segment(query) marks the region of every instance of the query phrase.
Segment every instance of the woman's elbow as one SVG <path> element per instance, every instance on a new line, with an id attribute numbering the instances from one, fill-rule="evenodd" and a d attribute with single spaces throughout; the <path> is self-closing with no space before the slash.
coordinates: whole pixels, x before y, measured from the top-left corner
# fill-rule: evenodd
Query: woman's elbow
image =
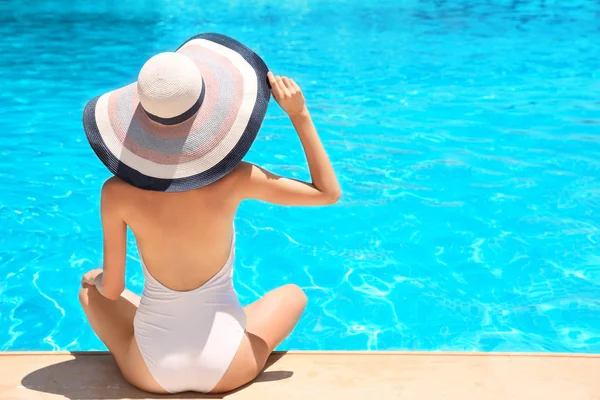
<path id="1" fill-rule="evenodd" d="M 342 194 L 341 189 L 337 188 L 339 189 L 335 190 L 325 193 L 325 204 L 327 205 L 331 205 L 337 203 L 340 199 Z"/>

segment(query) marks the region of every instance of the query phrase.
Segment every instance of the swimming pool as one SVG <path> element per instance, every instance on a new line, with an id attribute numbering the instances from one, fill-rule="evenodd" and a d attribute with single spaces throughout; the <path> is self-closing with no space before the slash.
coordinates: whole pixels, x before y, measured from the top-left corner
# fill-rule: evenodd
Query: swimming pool
<path id="1" fill-rule="evenodd" d="M 549 351 L 600 352 L 600 231 L 600 47 L 597 41 L 600 4 L 592 0 L 556 1 L 302 1 L 222 2 L 143 1 L 98 2 L 53 0 L 33 5 L 14 0 L 0 3 L 0 142 L 0 350 L 83 350 L 104 348 L 85 322 L 76 297 L 81 274 L 101 263 L 101 236 L 98 209 L 99 186 L 109 175 L 87 145 L 81 126 L 81 110 L 88 99 L 133 80 L 142 63 L 153 54 L 171 49 L 196 32 L 217 31 L 239 38 L 263 56 L 272 70 L 293 76 L 304 89 L 318 127 L 340 177 L 345 196 L 337 206 L 322 209 L 286 208 L 250 202 L 243 205 L 237 218 L 238 242 L 235 284 L 243 303 L 249 303 L 277 285 L 294 282 L 305 289 L 310 299 L 306 314 L 281 349 Z M 290 124 L 273 102 L 260 135 L 247 159 L 297 178 L 308 178 L 300 146 Z M 129 288 L 139 293 L 143 283 L 139 261 L 131 242 L 127 273 Z"/>

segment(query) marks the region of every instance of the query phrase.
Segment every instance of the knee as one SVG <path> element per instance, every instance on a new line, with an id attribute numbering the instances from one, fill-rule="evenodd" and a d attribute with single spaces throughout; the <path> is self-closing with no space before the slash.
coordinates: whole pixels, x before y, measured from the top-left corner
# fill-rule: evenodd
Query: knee
<path id="1" fill-rule="evenodd" d="M 284 286 L 289 295 L 290 301 L 291 302 L 302 310 L 304 310 L 306 306 L 308 299 L 305 293 L 298 285 L 293 284 L 289 284 Z"/>

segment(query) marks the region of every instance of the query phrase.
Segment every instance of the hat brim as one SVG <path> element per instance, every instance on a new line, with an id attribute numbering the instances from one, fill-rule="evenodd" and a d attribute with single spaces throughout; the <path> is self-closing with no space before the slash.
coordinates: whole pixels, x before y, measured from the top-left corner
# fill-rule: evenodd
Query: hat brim
<path id="1" fill-rule="evenodd" d="M 193 190 L 213 183 L 228 174 L 239 164 L 250 148 L 264 119 L 270 97 L 270 89 L 267 77 L 268 68 L 259 56 L 243 44 L 227 36 L 213 33 L 203 33 L 189 39 L 176 50 L 193 58 L 198 56 L 197 65 L 203 65 L 202 58 L 207 56 L 202 49 L 207 48 L 216 54 L 210 65 L 217 72 L 229 68 L 233 72 L 221 74 L 213 86 L 219 86 L 218 92 L 210 93 L 210 71 L 206 69 L 207 92 L 205 96 L 206 107 L 202 104 L 198 113 L 185 122 L 176 126 L 157 127 L 140 108 L 135 83 L 95 98 L 86 105 L 83 115 L 84 130 L 94 152 L 112 173 L 132 185 L 147 190 L 177 192 Z M 215 109 L 221 110 L 218 117 L 208 114 Z M 224 111 L 229 107 L 233 114 Z M 238 67 L 233 68 L 231 62 Z"/>

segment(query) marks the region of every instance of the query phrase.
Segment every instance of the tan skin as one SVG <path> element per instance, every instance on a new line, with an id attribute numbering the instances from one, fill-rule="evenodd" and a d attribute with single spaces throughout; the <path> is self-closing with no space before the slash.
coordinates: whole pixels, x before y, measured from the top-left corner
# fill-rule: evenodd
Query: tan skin
<path id="1" fill-rule="evenodd" d="M 133 330 L 133 319 L 141 298 L 125 289 L 126 229 L 129 225 L 136 238 L 140 252 L 150 273 L 164 285 L 174 290 L 185 291 L 200 287 L 222 268 L 228 257 L 231 243 L 233 220 L 239 204 L 246 199 L 255 199 L 277 204 L 293 206 L 321 206 L 335 203 L 342 193 L 330 162 L 314 127 L 301 90 L 291 78 L 275 76 L 270 71 L 268 75 L 274 98 L 288 115 L 300 138 L 309 165 L 312 183 L 277 176 L 253 164 L 242 162 L 224 178 L 206 187 L 182 193 L 166 193 L 141 190 L 113 177 L 103 185 L 101 197 L 101 213 L 104 236 L 104 268 L 89 271 L 83 276 L 79 299 L 94 331 L 110 350 L 126 380 L 138 388 L 155 393 L 166 393 L 149 372 L 138 349 Z M 291 332 L 304 311 L 307 299 L 301 289 L 294 285 L 285 285 L 270 292 L 245 308 L 247 319 L 246 333 L 232 362 L 225 374 L 212 392 L 219 393 L 233 390 L 251 381 L 262 371 L 269 355 Z"/>

